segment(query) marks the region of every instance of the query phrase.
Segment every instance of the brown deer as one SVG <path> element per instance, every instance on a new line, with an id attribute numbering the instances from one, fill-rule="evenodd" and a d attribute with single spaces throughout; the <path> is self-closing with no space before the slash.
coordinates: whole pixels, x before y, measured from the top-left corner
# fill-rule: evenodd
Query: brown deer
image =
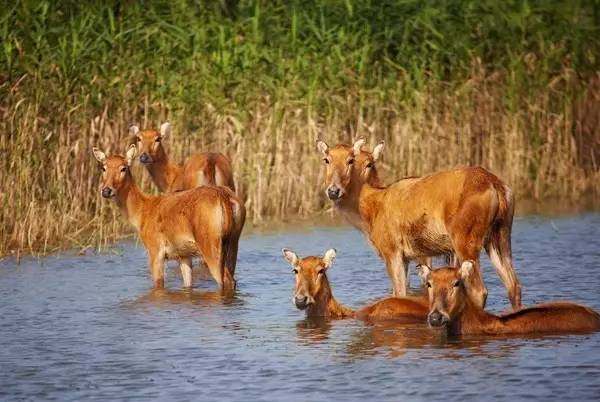
<path id="1" fill-rule="evenodd" d="M 378 175 L 376 164 L 382 153 L 384 146 L 383 141 L 375 146 L 372 153 L 362 150 L 365 141 L 362 137 L 352 145 L 339 144 L 331 148 L 323 141 L 318 141 L 317 146 L 323 155 L 326 166 L 326 193 L 337 209 L 350 223 L 365 233 L 384 261 L 396 296 L 405 295 L 408 287 L 408 263 L 412 260 L 427 263 L 431 257 L 454 253 L 456 264 L 468 259 L 475 261 L 472 289 L 476 301 L 481 307 L 485 306 L 487 292 L 479 268 L 479 254 L 484 246 L 497 272 L 507 289 L 513 308 L 518 308 L 521 303 L 521 287 L 512 264 L 511 241 L 511 232 L 514 209 L 512 191 L 497 177 L 481 167 L 461 167 L 421 177 L 414 177 L 402 179 L 387 187 L 382 184 Z"/>
<path id="2" fill-rule="evenodd" d="M 204 152 L 193 155 L 182 165 L 173 162 L 169 159 L 162 143 L 169 135 L 172 127 L 168 121 L 161 125 L 159 132 L 151 129 L 141 131 L 137 125 L 130 126 L 130 133 L 137 141 L 140 162 L 145 165 L 155 184 L 161 192 L 173 192 L 187 190 L 204 185 L 211 185 L 227 187 L 235 191 L 231 162 L 222 154 L 213 152 Z"/>
<path id="3" fill-rule="evenodd" d="M 471 261 L 464 261 L 460 267 L 445 267 L 433 271 L 425 265 L 419 266 L 419 274 L 426 284 L 429 295 L 429 306 L 428 323 L 434 327 L 446 326 L 449 336 L 479 334 L 487 335 L 518 334 L 567 333 L 587 332 L 600 330 L 600 315 L 590 308 L 570 302 L 552 302 L 528 307 L 500 316 L 485 312 L 481 306 L 471 297 L 468 290 L 470 285 L 469 277 L 474 271 L 475 263 Z"/>
<path id="4" fill-rule="evenodd" d="M 164 262 L 168 259 L 179 260 L 185 287 L 192 287 L 191 268 L 191 257 L 200 255 L 207 264 L 212 276 L 222 289 L 229 291 L 235 288 L 234 276 L 237 259 L 237 250 L 239 238 L 245 221 L 245 208 L 233 192 L 225 187 L 205 186 L 172 194 L 153 196 L 145 194 L 135 184 L 129 167 L 136 156 L 137 147 L 132 144 L 127 151 L 126 156 L 112 155 L 107 157 L 105 153 L 94 147 L 93 154 L 102 167 L 101 195 L 105 198 L 112 198 L 132 225 L 136 228 L 149 254 L 149 267 L 155 288 L 164 288 Z"/>
<path id="5" fill-rule="evenodd" d="M 420 297 L 389 297 L 376 302 L 355 312 L 351 309 L 337 302 L 332 293 L 331 287 L 326 274 L 327 269 L 332 265 L 336 255 L 335 249 L 328 249 L 323 257 L 311 256 L 300 258 L 292 250 L 285 248 L 281 250 L 285 258 L 292 267 L 296 281 L 293 299 L 294 305 L 301 310 L 306 310 L 306 318 L 313 318 L 324 317 L 334 319 L 357 318 L 369 322 L 387 320 L 395 320 L 425 322 L 428 311 L 427 294 Z"/>

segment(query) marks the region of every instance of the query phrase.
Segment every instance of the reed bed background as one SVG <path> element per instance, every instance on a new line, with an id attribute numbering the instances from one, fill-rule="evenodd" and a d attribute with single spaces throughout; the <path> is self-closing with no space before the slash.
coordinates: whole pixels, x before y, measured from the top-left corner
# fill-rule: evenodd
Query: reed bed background
<path id="1" fill-rule="evenodd" d="M 600 127 L 600 1 L 571 0 L 544 2 L 482 0 L 457 2 L 370 0 L 327 1 L 187 0 L 78 2 L 80 1 L 6 1 L 0 10 L 0 136 L 0 256 L 15 253 L 44 253 L 60 247 L 101 248 L 132 231 L 113 205 L 98 196 L 99 169 L 90 152 L 93 145 L 121 154 L 129 143 L 127 128 L 132 123 L 154 128 L 168 118 L 175 128 L 167 144 L 172 158 L 180 161 L 194 151 L 221 150 L 232 158 L 239 190 L 246 203 L 250 223 L 320 216 L 330 208 L 321 190 L 322 163 L 314 143 L 319 137 L 332 144 L 368 135 L 371 145 L 382 138 L 388 142 L 382 166 L 386 182 L 407 175 L 419 175 L 460 164 L 480 164 L 493 170 L 511 185 L 520 199 L 572 201 L 600 195 Z M 145 172 L 138 166 L 133 173 L 146 191 L 154 191 Z"/>

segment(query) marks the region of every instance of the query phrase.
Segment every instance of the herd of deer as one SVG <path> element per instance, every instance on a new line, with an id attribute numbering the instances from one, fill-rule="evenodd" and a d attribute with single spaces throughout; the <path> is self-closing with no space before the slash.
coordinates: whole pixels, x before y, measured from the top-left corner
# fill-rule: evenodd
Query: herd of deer
<path id="1" fill-rule="evenodd" d="M 338 212 L 366 235 L 384 261 L 393 287 L 393 295 L 354 312 L 335 300 L 326 273 L 336 258 L 336 250 L 330 249 L 322 256 L 298 257 L 293 251 L 283 248 L 283 255 L 292 267 L 296 280 L 293 303 L 310 317 L 327 317 L 331 319 L 355 318 L 370 322 L 389 320 L 405 322 L 426 322 L 433 327 L 445 327 L 450 335 L 479 334 L 485 335 L 586 332 L 600 330 L 600 315 L 590 308 L 569 302 L 555 302 L 521 308 L 521 287 L 512 263 L 511 234 L 514 206 L 512 191 L 497 176 L 480 167 L 461 167 L 421 177 L 405 178 L 385 187 L 379 179 L 376 165 L 384 150 L 384 143 L 378 143 L 370 153 L 364 149 L 365 140 L 361 138 L 351 145 L 341 144 L 331 147 L 321 140 L 316 144 L 326 166 L 326 193 Z M 129 129 L 138 144 L 131 144 L 124 155 L 108 155 L 94 147 L 93 152 L 102 169 L 101 196 L 113 199 L 132 225 L 136 228 L 148 252 L 150 271 L 155 288 L 164 288 L 164 260 L 178 260 L 185 288 L 192 287 L 192 257 L 202 257 L 214 279 L 225 293 L 233 292 L 236 286 L 235 275 L 239 238 L 245 222 L 245 205 L 236 194 L 231 163 L 222 153 L 202 153 L 192 156 L 183 166 L 169 160 L 163 144 L 171 129 L 168 121 L 157 130 L 141 130 L 135 125 Z M 494 316 L 484 310 L 487 293 L 480 270 L 479 255 L 483 247 L 506 288 L 514 312 Z M 143 193 L 134 182 L 130 167 L 136 157 L 145 165 L 155 184 L 163 194 L 154 196 Z M 409 261 L 418 261 L 417 269 L 425 290 L 417 296 L 407 296 Z M 431 258 L 444 255 L 452 265 L 432 270 Z"/>

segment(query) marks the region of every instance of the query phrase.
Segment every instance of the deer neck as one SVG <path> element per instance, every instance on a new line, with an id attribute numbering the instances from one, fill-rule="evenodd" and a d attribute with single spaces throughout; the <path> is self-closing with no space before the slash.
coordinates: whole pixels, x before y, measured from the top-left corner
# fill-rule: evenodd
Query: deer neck
<path id="1" fill-rule="evenodd" d="M 373 220 L 375 217 L 377 212 L 382 210 L 381 206 L 382 200 L 382 196 L 385 192 L 384 188 L 376 187 L 366 182 L 362 187 L 358 199 L 358 210 L 363 226 L 363 231 L 368 234 Z"/>
<path id="2" fill-rule="evenodd" d="M 466 296 L 464 307 L 460 315 L 451 322 L 448 327 L 448 335 L 454 335 L 484 333 L 492 334 L 499 333 L 500 320 L 495 315 L 485 312 L 485 310 L 474 303 Z"/>
<path id="3" fill-rule="evenodd" d="M 324 283 L 319 293 L 315 298 L 315 303 L 310 306 L 307 310 L 307 318 L 318 317 L 341 318 L 353 317 L 354 313 L 352 310 L 344 306 L 336 301 L 332 294 L 331 288 L 326 277 L 324 277 Z"/>
<path id="4" fill-rule="evenodd" d="M 115 197 L 117 205 L 129 222 L 139 231 L 143 222 L 144 211 L 147 207 L 151 198 L 141 192 L 141 191 L 131 179 L 129 183 L 121 188 Z"/>
<path id="5" fill-rule="evenodd" d="M 351 185 L 350 184 L 347 194 L 342 199 L 335 203 L 335 208 L 344 218 L 347 221 L 355 227 L 363 232 L 367 233 L 367 226 L 366 226 L 362 215 L 360 206 L 361 204 L 361 199 L 364 188 L 370 185 L 366 183 L 353 184 L 357 182 L 355 179 Z M 375 180 L 379 183 L 379 179 L 375 176 Z"/>
<path id="6" fill-rule="evenodd" d="M 160 156 L 154 161 L 151 163 L 146 165 L 148 171 L 153 181 L 162 193 L 173 189 L 173 185 L 181 175 L 182 167 L 169 159 L 165 151 L 161 148 Z"/>

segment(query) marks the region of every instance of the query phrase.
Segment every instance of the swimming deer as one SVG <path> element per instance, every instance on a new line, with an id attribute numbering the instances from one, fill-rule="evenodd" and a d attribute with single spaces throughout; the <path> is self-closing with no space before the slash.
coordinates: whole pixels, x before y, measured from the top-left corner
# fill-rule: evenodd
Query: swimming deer
<path id="1" fill-rule="evenodd" d="M 238 242 L 245 220 L 245 207 L 232 191 L 225 187 L 205 186 L 186 191 L 156 196 L 144 194 L 136 185 L 131 174 L 130 167 L 137 153 L 137 147 L 133 144 L 127 149 L 126 156 L 116 155 L 106 156 L 105 153 L 94 147 L 92 152 L 102 168 L 101 197 L 114 200 L 125 216 L 137 230 L 149 254 L 149 267 L 155 288 L 164 288 L 164 262 L 168 259 L 179 260 L 185 287 L 192 287 L 191 260 L 192 256 L 201 256 L 208 266 L 211 275 L 223 290 L 233 290 L 235 286 L 234 276 L 236 267 Z"/>
<path id="2" fill-rule="evenodd" d="M 337 302 L 332 293 L 331 287 L 326 274 L 327 269 L 331 267 L 336 256 L 336 249 L 328 249 L 322 257 L 312 256 L 301 258 L 292 250 L 285 248 L 281 250 L 284 257 L 292 267 L 296 281 L 293 299 L 294 305 L 301 310 L 306 310 L 306 318 L 324 317 L 334 319 L 342 319 L 355 317 L 368 322 L 383 320 L 397 320 L 425 322 L 428 311 L 427 294 L 420 297 L 390 297 L 376 302 L 355 312 L 351 309 Z"/>
<path id="3" fill-rule="evenodd" d="M 170 122 L 165 122 L 160 127 L 160 131 L 149 129 L 141 131 L 137 125 L 130 126 L 130 133 L 137 141 L 140 162 L 145 165 L 155 184 L 161 192 L 173 192 L 191 189 L 203 185 L 212 185 L 228 187 L 235 193 L 235 187 L 231 163 L 222 153 L 204 152 L 193 155 L 182 165 L 172 162 L 168 157 L 162 142 L 170 135 L 171 127 Z"/>
<path id="4" fill-rule="evenodd" d="M 485 312 L 481 306 L 470 296 L 468 291 L 470 284 L 469 278 L 474 272 L 475 262 L 466 260 L 458 267 L 445 267 L 433 271 L 425 265 L 420 265 L 419 274 L 426 283 L 429 295 L 429 305 L 428 324 L 434 327 L 446 326 L 449 336 L 479 334 L 489 335 L 512 334 L 567 333 L 586 332 L 600 330 L 600 315 L 590 308 L 570 302 L 551 302 L 528 307 L 500 316 Z"/>
<path id="5" fill-rule="evenodd" d="M 384 261 L 393 286 L 393 294 L 397 296 L 405 295 L 408 287 L 408 263 L 413 259 L 426 264 L 431 257 L 454 253 L 456 264 L 465 260 L 475 260 L 474 274 L 471 279 L 476 303 L 482 307 L 486 305 L 487 292 L 479 268 L 479 254 L 482 247 L 487 251 L 496 270 L 507 289 L 513 308 L 518 308 L 521 303 L 521 286 L 512 265 L 511 237 L 514 203 L 511 189 L 496 176 L 481 167 L 461 167 L 420 177 L 413 177 L 402 179 L 386 187 L 380 181 L 376 165 L 383 152 L 384 142 L 374 146 L 373 152 L 364 151 L 365 138 L 361 138 L 352 145 L 340 144 L 330 148 L 324 141 L 318 141 L 317 145 L 324 158 L 326 166 L 326 192 L 336 209 L 352 224 L 368 236 L 370 241 Z"/>

